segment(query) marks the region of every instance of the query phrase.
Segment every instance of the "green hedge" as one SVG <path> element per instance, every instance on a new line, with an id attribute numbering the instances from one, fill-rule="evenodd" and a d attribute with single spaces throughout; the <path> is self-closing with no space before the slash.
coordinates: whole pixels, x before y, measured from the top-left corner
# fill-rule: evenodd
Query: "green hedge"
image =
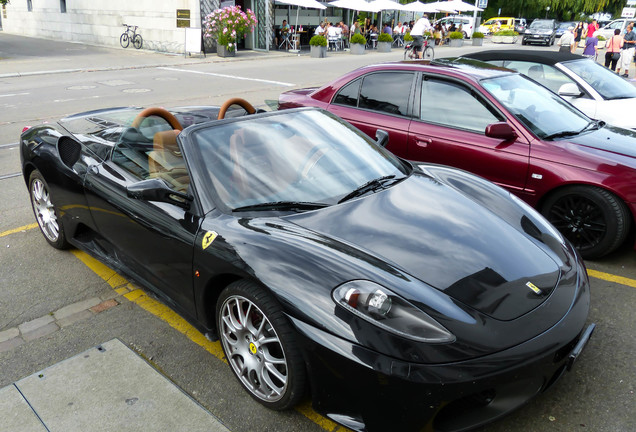
<path id="1" fill-rule="evenodd" d="M 312 46 L 327 46 L 327 40 L 324 36 L 320 35 L 315 35 L 310 39 L 309 44 Z"/>
<path id="2" fill-rule="evenodd" d="M 462 32 L 458 32 L 456 31 L 450 33 L 449 36 L 450 39 L 463 39 L 464 37 Z"/>
<path id="3" fill-rule="evenodd" d="M 392 36 L 387 33 L 380 33 L 378 37 L 378 42 L 393 42 L 393 40 Z"/>
<path id="4" fill-rule="evenodd" d="M 359 44 L 366 45 L 366 38 L 360 34 L 355 34 L 351 36 L 350 43 L 355 44 Z"/>

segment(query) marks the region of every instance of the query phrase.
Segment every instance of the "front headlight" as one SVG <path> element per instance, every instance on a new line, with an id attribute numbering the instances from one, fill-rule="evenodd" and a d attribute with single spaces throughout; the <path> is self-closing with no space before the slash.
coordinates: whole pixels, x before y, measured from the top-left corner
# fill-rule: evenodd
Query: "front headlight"
<path id="1" fill-rule="evenodd" d="M 336 288 L 332 293 L 332 297 L 337 304 L 361 318 L 393 334 L 419 342 L 434 343 L 447 343 L 455 341 L 455 336 L 427 314 L 386 288 L 370 281 L 360 280 L 354 280 L 346 283 Z"/>

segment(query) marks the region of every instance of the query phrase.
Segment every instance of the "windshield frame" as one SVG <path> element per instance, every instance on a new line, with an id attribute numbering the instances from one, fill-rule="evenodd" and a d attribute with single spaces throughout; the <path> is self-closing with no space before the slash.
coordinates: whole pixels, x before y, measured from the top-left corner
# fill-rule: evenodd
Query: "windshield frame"
<path id="1" fill-rule="evenodd" d="M 336 205 L 339 199 L 373 178 L 394 174 L 400 178 L 406 178 L 412 173 L 413 167 L 379 145 L 365 134 L 333 114 L 318 108 L 298 108 L 287 110 L 261 113 L 242 117 L 210 122 L 184 129 L 187 140 L 184 150 L 201 186 L 197 189 L 205 196 L 202 202 L 209 202 L 225 213 L 231 214 L 234 209 L 268 203 L 277 204 L 302 202 L 304 208 L 310 203 Z M 244 162 L 236 162 L 237 158 L 231 159 L 230 141 L 237 142 L 233 137 L 239 130 L 249 130 L 251 146 L 242 148 L 254 151 L 253 159 L 259 157 L 255 154 L 262 150 L 268 161 L 273 161 L 278 169 L 266 171 L 272 167 L 259 166 L 256 170 L 247 157 Z M 317 149 L 327 147 L 321 164 L 334 170 L 316 166 L 315 177 L 300 186 L 290 173 L 295 170 L 297 174 L 303 172 L 306 159 L 300 157 L 301 147 L 308 150 L 306 155 Z M 243 169 L 242 175 L 250 181 L 259 181 L 250 184 L 248 197 L 238 198 L 240 194 L 229 190 L 232 186 L 229 172 L 236 169 Z M 269 209 L 246 211 L 259 216 L 268 213 L 293 213 L 299 210 Z M 232 154 L 251 155 L 250 151 L 244 150 Z M 276 183 L 285 184 L 283 188 L 278 189 Z M 289 133 L 288 140 L 283 136 Z M 343 169 L 344 164 L 351 168 Z M 266 173 L 275 172 L 275 176 Z"/>

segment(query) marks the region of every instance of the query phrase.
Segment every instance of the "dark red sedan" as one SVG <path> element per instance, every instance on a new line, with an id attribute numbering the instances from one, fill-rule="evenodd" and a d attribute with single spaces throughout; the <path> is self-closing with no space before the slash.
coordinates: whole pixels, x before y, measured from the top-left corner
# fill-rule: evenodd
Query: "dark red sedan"
<path id="1" fill-rule="evenodd" d="M 600 257 L 611 252 L 624 242 L 633 224 L 636 211 L 636 133 L 590 119 L 547 89 L 517 73 L 471 59 L 457 58 L 426 62 L 402 62 L 367 66 L 351 72 L 320 88 L 293 90 L 280 95 L 279 108 L 318 106 L 336 114 L 374 138 L 378 129 L 386 130 L 390 136 L 388 149 L 406 159 L 451 165 L 480 175 L 505 188 L 542 212 L 547 219 L 589 259 Z"/>

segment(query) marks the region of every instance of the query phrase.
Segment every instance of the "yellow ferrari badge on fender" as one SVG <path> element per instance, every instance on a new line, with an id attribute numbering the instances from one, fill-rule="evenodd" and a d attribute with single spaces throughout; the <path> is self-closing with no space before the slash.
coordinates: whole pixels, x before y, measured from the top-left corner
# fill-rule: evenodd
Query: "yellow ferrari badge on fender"
<path id="1" fill-rule="evenodd" d="M 219 234 L 214 231 L 207 231 L 203 237 L 202 242 L 202 249 L 204 250 L 215 240 L 218 235 Z"/>
<path id="2" fill-rule="evenodd" d="M 542 294 L 542 290 L 535 285 L 531 282 L 527 282 L 526 285 L 529 288 L 536 294 L 538 295 Z"/>

